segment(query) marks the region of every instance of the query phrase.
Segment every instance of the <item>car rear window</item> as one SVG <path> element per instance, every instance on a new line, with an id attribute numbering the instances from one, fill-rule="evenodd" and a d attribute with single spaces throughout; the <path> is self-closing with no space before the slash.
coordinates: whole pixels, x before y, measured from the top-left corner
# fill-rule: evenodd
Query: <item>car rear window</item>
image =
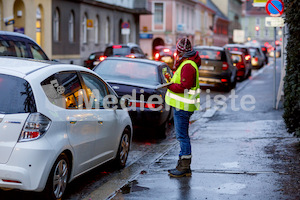
<path id="1" fill-rule="evenodd" d="M 226 60 L 226 56 L 224 51 L 208 49 L 196 49 L 196 51 L 198 51 L 201 58 L 202 59 L 206 60 L 210 60 L 225 61 Z"/>
<path id="2" fill-rule="evenodd" d="M 242 56 L 241 55 L 233 54 L 231 56 L 232 61 L 238 63 L 238 62 L 242 62 Z"/>
<path id="3" fill-rule="evenodd" d="M 107 80 L 117 80 L 130 82 L 137 83 L 156 85 L 158 84 L 158 77 L 157 66 L 151 64 L 139 62 L 133 62 L 121 60 L 103 60 L 98 66 L 95 70 L 95 72 L 101 76 L 103 78 Z"/>
<path id="4" fill-rule="evenodd" d="M 239 51 L 245 53 L 245 55 L 248 55 L 249 53 L 247 48 L 239 47 L 228 47 L 227 49 L 230 51 Z"/>
<path id="5" fill-rule="evenodd" d="M 129 54 L 130 54 L 130 48 L 126 46 L 125 46 L 115 45 L 117 46 L 107 47 L 104 53 L 105 56 L 125 56 Z"/>
<path id="6" fill-rule="evenodd" d="M 3 114 L 27 113 L 32 113 L 37 111 L 36 106 L 34 95 L 31 87 L 29 83 L 25 80 L 21 78 L 9 75 L 1 74 L 0 75 L 0 109 L 0 113 Z"/>

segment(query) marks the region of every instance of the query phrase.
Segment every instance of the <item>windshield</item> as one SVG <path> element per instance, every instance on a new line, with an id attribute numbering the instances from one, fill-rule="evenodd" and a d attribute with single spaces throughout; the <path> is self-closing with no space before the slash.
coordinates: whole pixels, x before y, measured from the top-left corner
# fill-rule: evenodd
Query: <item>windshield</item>
<path id="1" fill-rule="evenodd" d="M 0 74 L 0 108 L 0 113 L 3 114 L 25 113 L 29 113 L 36 112 L 36 106 L 34 97 L 32 89 L 30 85 L 26 80 L 16 77 L 8 75 L 2 74 Z"/>
<path id="2" fill-rule="evenodd" d="M 138 62 L 134 62 L 121 60 L 105 60 L 99 64 L 95 71 L 98 74 L 104 79 L 112 81 L 123 81 L 141 84 L 159 85 L 158 84 L 158 77 L 157 66 L 151 64 Z"/>

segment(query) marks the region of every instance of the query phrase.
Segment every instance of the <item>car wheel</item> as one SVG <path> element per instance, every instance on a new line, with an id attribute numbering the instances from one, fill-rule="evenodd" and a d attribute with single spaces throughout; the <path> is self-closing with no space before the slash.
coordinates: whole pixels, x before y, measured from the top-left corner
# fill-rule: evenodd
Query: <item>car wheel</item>
<path id="1" fill-rule="evenodd" d="M 57 159 L 54 164 L 50 173 L 45 190 L 45 194 L 48 199 L 61 199 L 65 191 L 68 182 L 69 176 L 70 167 L 69 160 L 66 154 L 62 153 Z"/>
<path id="2" fill-rule="evenodd" d="M 156 128 L 155 133 L 155 137 L 159 139 L 163 139 L 166 138 L 166 133 L 168 122 L 167 122 L 168 120 L 161 125 Z"/>
<path id="3" fill-rule="evenodd" d="M 119 168 L 123 168 L 125 167 L 129 152 L 130 146 L 130 131 L 127 129 L 125 129 L 121 137 L 121 139 L 119 145 L 118 151 L 116 157 L 114 161 L 115 161 L 115 166 Z"/>

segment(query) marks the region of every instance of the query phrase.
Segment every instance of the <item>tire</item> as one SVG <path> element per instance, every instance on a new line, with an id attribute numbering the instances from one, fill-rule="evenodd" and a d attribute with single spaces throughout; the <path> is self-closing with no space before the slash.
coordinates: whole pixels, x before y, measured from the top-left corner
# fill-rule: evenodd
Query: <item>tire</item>
<path id="1" fill-rule="evenodd" d="M 68 180 L 69 180 L 70 168 L 69 160 L 66 154 L 62 153 L 57 159 L 54 164 L 49 175 L 46 187 L 44 192 L 47 198 L 48 199 L 52 199 L 54 200 L 61 199 L 64 193 L 67 186 Z"/>
<path id="2" fill-rule="evenodd" d="M 168 125 L 167 122 L 168 120 L 161 125 L 156 128 L 155 133 L 155 137 L 158 139 L 164 139 L 166 138 L 166 134 L 167 126 Z"/>
<path id="3" fill-rule="evenodd" d="M 115 160 L 114 159 L 114 164 L 117 168 L 121 169 L 125 167 L 129 152 L 130 146 L 130 131 L 127 129 L 125 129 L 121 137 L 121 139 L 119 145 L 117 154 Z"/>

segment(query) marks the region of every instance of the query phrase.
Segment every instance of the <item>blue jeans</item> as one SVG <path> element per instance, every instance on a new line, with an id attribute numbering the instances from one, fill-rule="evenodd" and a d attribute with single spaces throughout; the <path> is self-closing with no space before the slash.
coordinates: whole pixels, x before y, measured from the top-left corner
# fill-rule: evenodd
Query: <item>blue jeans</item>
<path id="1" fill-rule="evenodd" d="M 174 114 L 174 123 L 175 127 L 176 135 L 177 140 L 180 142 L 180 153 L 179 155 L 180 157 L 184 155 L 191 155 L 191 146 L 189 134 L 188 132 L 189 128 L 189 120 L 193 112 L 186 111 L 182 110 L 178 110 L 175 108 L 173 108 Z"/>

